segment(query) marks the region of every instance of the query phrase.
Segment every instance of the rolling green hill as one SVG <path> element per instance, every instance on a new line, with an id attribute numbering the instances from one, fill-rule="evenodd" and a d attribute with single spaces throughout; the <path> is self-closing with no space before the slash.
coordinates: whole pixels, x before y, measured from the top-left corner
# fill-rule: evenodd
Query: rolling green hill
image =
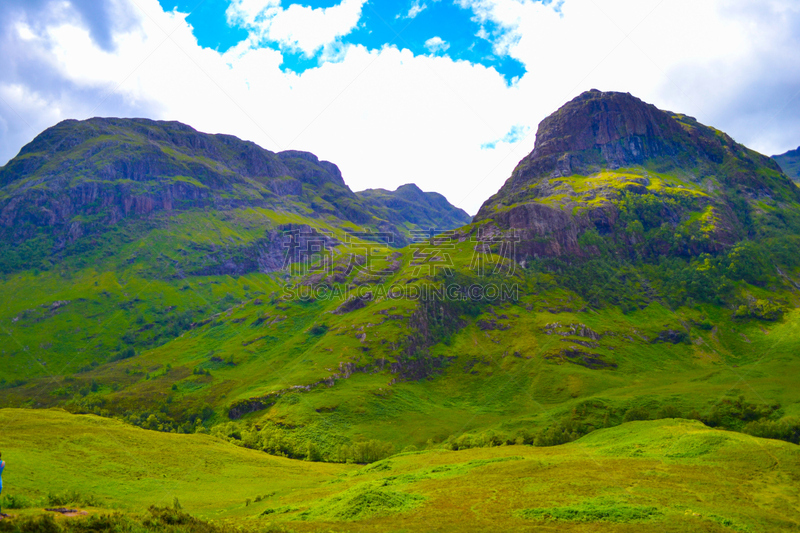
<path id="1" fill-rule="evenodd" d="M 660 110 L 627 94 L 589 91 L 541 122 L 534 150 L 468 225 L 439 197 L 407 185 L 395 191 L 350 192 L 333 166 L 299 153 L 273 154 L 225 136 L 205 136 L 173 123 L 106 121 L 64 124 L 47 131 L 0 171 L 4 262 L 0 291 L 0 407 L 63 408 L 113 418 L 154 431 L 203 434 L 276 456 L 342 463 L 372 463 L 404 450 L 458 450 L 480 461 L 495 456 L 485 447 L 523 445 L 515 455 L 562 453 L 538 448 L 582 440 L 566 450 L 588 450 L 585 443 L 613 441 L 637 420 L 643 441 L 674 431 L 713 431 L 698 424 L 796 443 L 776 445 L 792 451 L 800 438 L 800 396 L 795 380 L 800 367 L 800 191 L 774 162 L 687 116 Z M 604 500 L 552 499 L 546 507 L 517 501 L 514 528 L 544 517 L 644 516 L 655 503 Z M 404 509 L 424 501 L 393 489 L 387 494 L 352 494 L 327 504 L 375 497 Z M 731 528 L 722 502 L 712 502 L 696 519 L 710 530 Z M 609 465 L 628 456 L 627 445 L 609 449 Z M 309 507 L 309 518 L 327 524 L 325 511 Z M 666 431 L 671 418 L 694 419 Z M 421 240 L 418 229 L 443 228 Z M 750 437 L 723 433 L 740 442 L 757 442 Z"/>
<path id="2" fill-rule="evenodd" d="M 185 512 L 217 524 L 234 524 L 246 530 L 337 531 L 552 531 L 791 531 L 799 528 L 796 484 L 800 455 L 797 446 L 709 428 L 695 421 L 669 420 L 630 423 L 597 432 L 568 445 L 541 449 L 517 445 L 457 451 L 432 450 L 403 453 L 368 466 L 324 464 L 273 457 L 201 435 L 175 435 L 146 431 L 111 420 L 60 412 L 0 409 L 4 437 L 3 449 L 8 465 L 4 477 L 5 511 L 19 517 L 34 516 L 53 501 L 86 510 L 94 517 L 113 511 L 135 516 L 151 505 L 170 506 L 177 498 Z M 76 527 L 82 519 L 61 519 L 57 522 Z M 54 428 L 60 434 L 56 446 L 51 445 Z"/>

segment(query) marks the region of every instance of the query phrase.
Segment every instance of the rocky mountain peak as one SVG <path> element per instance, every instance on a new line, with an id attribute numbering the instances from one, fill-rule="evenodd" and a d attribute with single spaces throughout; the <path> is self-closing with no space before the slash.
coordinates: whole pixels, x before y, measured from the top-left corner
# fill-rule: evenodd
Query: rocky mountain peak
<path id="1" fill-rule="evenodd" d="M 599 161 L 594 157 L 592 162 L 600 163 L 609 168 L 617 168 L 632 164 L 640 164 L 647 158 L 676 153 L 678 147 L 673 139 L 684 132 L 679 123 L 667 113 L 627 93 L 592 90 L 583 93 L 542 121 L 538 128 L 535 147 L 531 157 L 539 162 L 543 171 L 568 175 L 573 173 L 571 157 L 561 157 L 574 152 L 592 150 L 599 151 Z M 577 169 L 583 166 L 580 161 L 575 161 Z"/>
<path id="2" fill-rule="evenodd" d="M 661 110 L 627 93 L 590 90 L 576 97 L 539 123 L 534 150 L 520 162 L 502 188 L 482 206 L 474 221 L 488 220 L 501 229 L 513 228 L 521 230 L 524 253 L 534 257 L 587 254 L 586 247 L 579 244 L 580 235 L 598 233 L 630 254 L 647 234 L 655 256 L 679 250 L 687 254 L 716 253 L 757 231 L 756 221 L 767 204 L 776 210 L 800 202 L 800 191 L 771 159 L 735 142 L 731 137 L 688 116 Z M 679 242 L 655 237 L 658 231 L 691 237 Z M 644 231 L 634 237 L 640 224 Z"/>
<path id="3" fill-rule="evenodd" d="M 488 207 L 518 202 L 529 193 L 529 187 L 554 178 L 591 175 L 601 171 L 640 167 L 659 172 L 678 172 L 688 176 L 691 181 L 699 182 L 706 177 L 714 176 L 729 186 L 747 188 L 755 197 L 775 187 L 785 188 L 784 179 L 769 184 L 754 169 L 761 167 L 780 173 L 780 168 L 774 161 L 737 143 L 727 134 L 702 124 L 692 117 L 662 110 L 627 93 L 601 91 L 593 89 L 578 96 L 539 123 L 534 150 L 520 162 L 500 191 L 486 202 L 479 213 L 478 220 L 486 216 Z"/>
<path id="4" fill-rule="evenodd" d="M 583 93 L 543 120 L 538 127 L 534 151 L 521 162 L 512 179 L 513 185 L 521 185 L 533 179 L 547 177 L 564 177 L 576 174 L 587 174 L 602 168 L 611 169 L 643 164 L 648 160 L 673 157 L 682 153 L 688 143 L 688 133 L 676 116 L 644 102 L 628 93 L 604 92 L 594 89 Z M 692 117 L 685 117 L 686 121 L 693 122 Z"/>
<path id="5" fill-rule="evenodd" d="M 0 242 L 19 242 L 42 237 L 57 251 L 80 239 L 102 233 L 130 219 L 155 218 L 167 219 L 179 211 L 228 211 L 243 208 L 261 208 L 297 213 L 305 217 L 336 219 L 397 234 L 396 244 L 404 243 L 409 224 L 449 229 L 469 223 L 470 216 L 450 205 L 442 195 L 421 192 L 415 185 L 406 185 L 394 193 L 358 196 L 346 185 L 339 167 L 308 152 L 290 150 L 274 153 L 255 144 L 230 135 L 202 133 L 183 123 L 136 118 L 94 118 L 86 120 L 65 120 L 42 132 L 5 166 L 0 167 Z"/>

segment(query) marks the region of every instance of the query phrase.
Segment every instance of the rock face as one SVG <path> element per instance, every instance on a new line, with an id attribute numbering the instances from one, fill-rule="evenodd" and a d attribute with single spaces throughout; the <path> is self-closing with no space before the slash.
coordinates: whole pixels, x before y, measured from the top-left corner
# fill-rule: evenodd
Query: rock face
<path id="1" fill-rule="evenodd" d="M 741 239 L 748 231 L 750 203 L 758 201 L 800 202 L 800 190 L 791 183 L 771 159 L 738 144 L 722 132 L 702 125 L 693 118 L 661 110 L 628 94 L 593 90 L 582 94 L 542 121 L 538 129 L 534 151 L 520 162 L 500 191 L 483 204 L 474 221 L 490 220 L 488 231 L 520 230 L 521 236 L 519 251 L 523 256 L 591 255 L 597 248 L 579 245 L 580 236 L 590 231 L 613 240 L 614 244 L 632 250 L 642 243 L 642 233 L 637 226 L 627 227 L 632 221 L 631 213 L 642 213 L 645 231 L 661 226 L 692 234 L 692 241 L 678 247 L 691 254 L 718 251 Z"/>
<path id="2" fill-rule="evenodd" d="M 418 216 L 413 209 L 391 210 L 379 201 L 357 196 L 347 186 L 338 167 L 309 153 L 294 150 L 274 153 L 232 136 L 201 133 L 184 124 L 143 119 L 94 118 L 86 121 L 67 120 L 41 133 L 4 167 L 0 167 L 0 241 L 12 244 L 46 234 L 58 249 L 86 235 L 98 233 L 125 220 L 196 209 L 226 210 L 241 207 L 263 207 L 315 217 L 334 217 L 343 221 L 400 233 L 409 216 Z M 420 193 L 428 205 L 438 202 L 450 227 L 456 210 L 439 195 Z M 434 211 L 425 222 L 440 222 Z"/>
<path id="3" fill-rule="evenodd" d="M 800 184 L 800 147 L 796 149 L 789 151 L 783 154 L 772 156 L 772 159 L 776 161 L 780 166 L 784 173 L 796 182 Z"/>
<path id="4" fill-rule="evenodd" d="M 536 148 L 529 158 L 526 174 L 530 176 L 566 176 L 593 171 L 602 168 L 614 169 L 643 163 L 646 159 L 675 156 L 684 148 L 680 140 L 683 131 L 679 123 L 664 112 L 627 94 L 617 93 L 604 93 L 594 90 L 581 95 L 544 120 L 538 128 Z"/>

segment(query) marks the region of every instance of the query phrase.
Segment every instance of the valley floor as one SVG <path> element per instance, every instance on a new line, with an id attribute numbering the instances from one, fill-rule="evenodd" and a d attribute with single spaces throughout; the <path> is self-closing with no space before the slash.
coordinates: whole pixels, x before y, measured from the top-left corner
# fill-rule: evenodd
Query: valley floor
<path id="1" fill-rule="evenodd" d="M 679 419 L 633 422 L 594 432 L 572 443 L 553 447 L 507 446 L 456 451 L 432 450 L 403 453 L 366 466 L 319 463 L 286 459 L 235 446 L 206 435 L 182 435 L 143 430 L 115 420 L 51 410 L 4 409 L 0 411 L 0 449 L 7 464 L 3 477 L 3 511 L 19 517 L 39 514 L 55 502 L 87 510 L 90 515 L 112 512 L 141 516 L 150 505 L 171 506 L 178 500 L 184 511 L 207 521 L 255 530 L 338 531 L 800 531 L 800 446 L 709 428 L 699 422 Z"/>

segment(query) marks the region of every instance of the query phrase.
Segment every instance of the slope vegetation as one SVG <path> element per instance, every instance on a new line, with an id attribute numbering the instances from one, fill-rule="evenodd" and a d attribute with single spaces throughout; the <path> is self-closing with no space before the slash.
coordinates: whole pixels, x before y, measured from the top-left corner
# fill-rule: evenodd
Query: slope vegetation
<path id="1" fill-rule="evenodd" d="M 306 192 L 282 203 L 179 210 L 130 218 L 43 260 L 21 249 L 20 268 L 7 272 L 0 286 L 3 383 L 0 400 L 2 406 L 53 407 L 119 418 L 148 429 L 182 433 L 204 432 L 276 455 L 337 462 L 371 462 L 411 446 L 467 449 L 496 444 L 560 444 L 627 421 L 688 417 L 712 426 L 797 442 L 800 406 L 795 377 L 799 369 L 800 212 L 797 187 L 771 161 L 688 117 L 659 110 L 627 94 L 592 92 L 580 96 L 541 123 L 535 151 L 522 161 L 502 190 L 484 205 L 474 223 L 400 248 L 380 241 L 381 223 L 355 224 L 331 195 L 329 212 L 316 209 L 315 190 L 335 190 L 355 202 L 370 197 L 385 208 L 412 189 L 349 196 L 330 175 L 321 186 L 295 178 Z"/>
<path id="2" fill-rule="evenodd" d="M 487 530 L 520 531 L 557 530 L 572 531 L 788 531 L 799 528 L 797 483 L 800 454 L 796 446 L 708 428 L 694 421 L 635 422 L 600 431 L 571 444 L 549 448 L 509 446 L 460 451 L 433 450 L 403 453 L 371 465 L 329 465 L 271 457 L 199 435 L 171 435 L 138 429 L 95 416 L 76 416 L 57 411 L 24 411 L 0 410 L 5 435 L 13 434 L 15 439 L 4 439 L 6 511 L 23 516 L 42 512 L 36 508 L 56 499 L 97 514 L 113 509 L 127 513 L 140 513 L 149 505 L 172 505 L 176 498 L 187 512 L 205 519 L 221 520 L 251 529 L 277 527 L 300 531 L 483 531 Z M 18 503 L 8 511 L 8 499 Z"/>

